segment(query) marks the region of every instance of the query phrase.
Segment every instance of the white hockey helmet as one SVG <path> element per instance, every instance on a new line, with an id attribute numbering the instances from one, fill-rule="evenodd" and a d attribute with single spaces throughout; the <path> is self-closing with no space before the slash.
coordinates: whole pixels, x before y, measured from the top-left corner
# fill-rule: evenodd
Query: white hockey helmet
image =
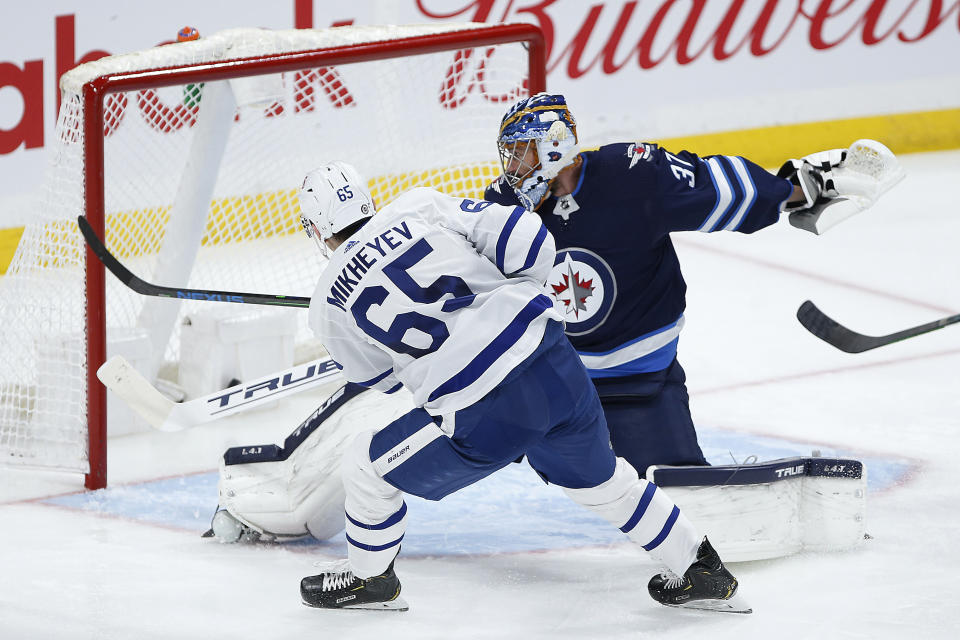
<path id="1" fill-rule="evenodd" d="M 540 93 L 521 100 L 511 107 L 502 120 L 498 137 L 498 144 L 503 172 L 508 183 L 513 189 L 524 208 L 534 211 L 548 195 L 550 186 L 561 170 L 574 163 L 579 152 L 575 121 L 566 103 L 564 96 Z"/>
<path id="2" fill-rule="evenodd" d="M 327 246 L 323 243 L 330 237 L 357 222 L 375 215 L 375 207 L 366 182 L 353 166 L 344 162 L 336 161 L 321 166 L 308 172 L 299 191 L 299 200 L 301 212 L 301 221 L 308 236 L 315 238 L 325 255 Z"/>

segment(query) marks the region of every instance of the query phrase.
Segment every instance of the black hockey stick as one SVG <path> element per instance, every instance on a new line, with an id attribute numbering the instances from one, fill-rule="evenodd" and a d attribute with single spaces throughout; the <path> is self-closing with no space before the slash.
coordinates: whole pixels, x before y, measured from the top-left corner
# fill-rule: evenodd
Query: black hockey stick
<path id="1" fill-rule="evenodd" d="M 118 261 L 108 250 L 98 237 L 85 217 L 81 215 L 78 219 L 78 225 L 88 245 L 105 267 L 125 285 L 136 292 L 144 295 L 169 298 L 278 306 L 284 306 L 305 308 L 310 306 L 310 298 L 304 297 L 222 291 L 168 287 L 149 283 L 137 277 Z"/>
<path id="2" fill-rule="evenodd" d="M 802 303 L 797 312 L 797 318 L 804 327 L 814 335 L 835 347 L 848 353 L 859 353 L 897 342 L 960 322 L 960 314 L 955 315 L 884 336 L 868 336 L 853 331 L 836 322 L 825 314 L 812 302 L 808 300 Z"/>

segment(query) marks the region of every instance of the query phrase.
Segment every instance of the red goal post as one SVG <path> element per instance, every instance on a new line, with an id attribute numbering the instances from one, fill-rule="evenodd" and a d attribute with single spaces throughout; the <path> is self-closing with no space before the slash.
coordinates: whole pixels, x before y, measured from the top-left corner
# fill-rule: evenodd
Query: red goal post
<path id="1" fill-rule="evenodd" d="M 277 31 L 242 29 L 88 63 L 64 75 L 56 149 L 37 224 L 28 226 L 0 291 L 0 322 L 18 327 L 0 341 L 7 362 L 0 387 L 0 463 L 85 472 L 87 489 L 106 487 L 107 392 L 95 376 L 111 349 L 147 349 L 142 373 L 154 379 L 177 369 L 180 323 L 201 302 L 142 299 L 109 278 L 76 231 L 75 216 L 83 214 L 112 251 L 143 279 L 173 286 L 249 290 L 308 296 L 322 266 L 314 255 L 297 253 L 308 244 L 297 234 L 295 191 L 306 170 L 326 160 L 352 161 L 369 179 L 378 203 L 422 184 L 474 198 L 497 173 L 495 134 L 502 113 L 517 97 L 545 90 L 546 56 L 543 34 L 530 24 L 448 24 Z M 15 311 L 17 300 L 30 299 L 25 313 Z"/>

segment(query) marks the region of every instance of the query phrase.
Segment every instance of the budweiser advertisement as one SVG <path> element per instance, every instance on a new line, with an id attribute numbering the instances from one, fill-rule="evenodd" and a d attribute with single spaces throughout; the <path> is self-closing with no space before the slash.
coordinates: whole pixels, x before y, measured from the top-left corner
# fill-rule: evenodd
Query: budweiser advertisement
<path id="1" fill-rule="evenodd" d="M 267 3 L 251 0 L 235 0 L 225 12 L 219 4 L 169 0 L 161 13 L 153 5 L 112 0 L 57 0 L 33 4 L 19 13 L 16 27 L 0 43 L 0 229 L 21 226 L 29 220 L 34 196 L 41 187 L 59 107 L 58 78 L 73 66 L 111 54 L 132 52 L 176 40 L 179 29 L 190 24 L 202 35 L 233 27 L 316 28 L 345 25 L 451 22 L 528 22 L 539 26 L 547 40 L 549 90 L 565 93 L 578 118 L 584 145 L 591 146 L 614 140 L 658 139 L 778 125 L 960 108 L 960 67 L 946 62 L 960 57 L 960 0 L 479 0 L 356 0 L 347 4 L 307 0 Z M 148 99 L 125 105 L 123 118 L 150 118 L 174 105 L 158 105 Z"/>

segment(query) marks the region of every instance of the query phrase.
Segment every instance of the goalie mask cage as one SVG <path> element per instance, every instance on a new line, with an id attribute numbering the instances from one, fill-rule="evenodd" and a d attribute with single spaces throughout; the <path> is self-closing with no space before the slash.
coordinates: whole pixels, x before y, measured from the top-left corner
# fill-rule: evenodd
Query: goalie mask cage
<path id="1" fill-rule="evenodd" d="M 0 282 L 0 359 L 0 463 L 85 473 L 88 489 L 106 486 L 107 393 L 95 376 L 109 352 L 148 348 L 144 376 L 170 378 L 180 354 L 179 327 L 187 313 L 225 303 L 147 298 L 135 294 L 109 275 L 84 244 L 75 219 L 84 214 L 109 249 L 139 277 L 162 285 L 310 296 L 324 264 L 316 246 L 301 233 L 296 191 L 307 171 L 324 162 L 341 159 L 355 165 L 368 180 L 378 206 L 414 186 L 431 186 L 447 193 L 475 197 L 499 174 L 495 136 L 502 115 L 513 101 L 545 88 L 545 53 L 542 32 L 527 24 L 448 24 L 292 30 L 232 29 L 205 38 L 102 59 L 76 67 L 61 78 L 62 100 L 50 168 L 35 220 L 27 226 L 6 276 Z M 268 308 L 234 304 L 231 314 L 276 313 Z M 305 311 L 288 310 L 298 315 L 298 339 L 309 341 Z"/>

